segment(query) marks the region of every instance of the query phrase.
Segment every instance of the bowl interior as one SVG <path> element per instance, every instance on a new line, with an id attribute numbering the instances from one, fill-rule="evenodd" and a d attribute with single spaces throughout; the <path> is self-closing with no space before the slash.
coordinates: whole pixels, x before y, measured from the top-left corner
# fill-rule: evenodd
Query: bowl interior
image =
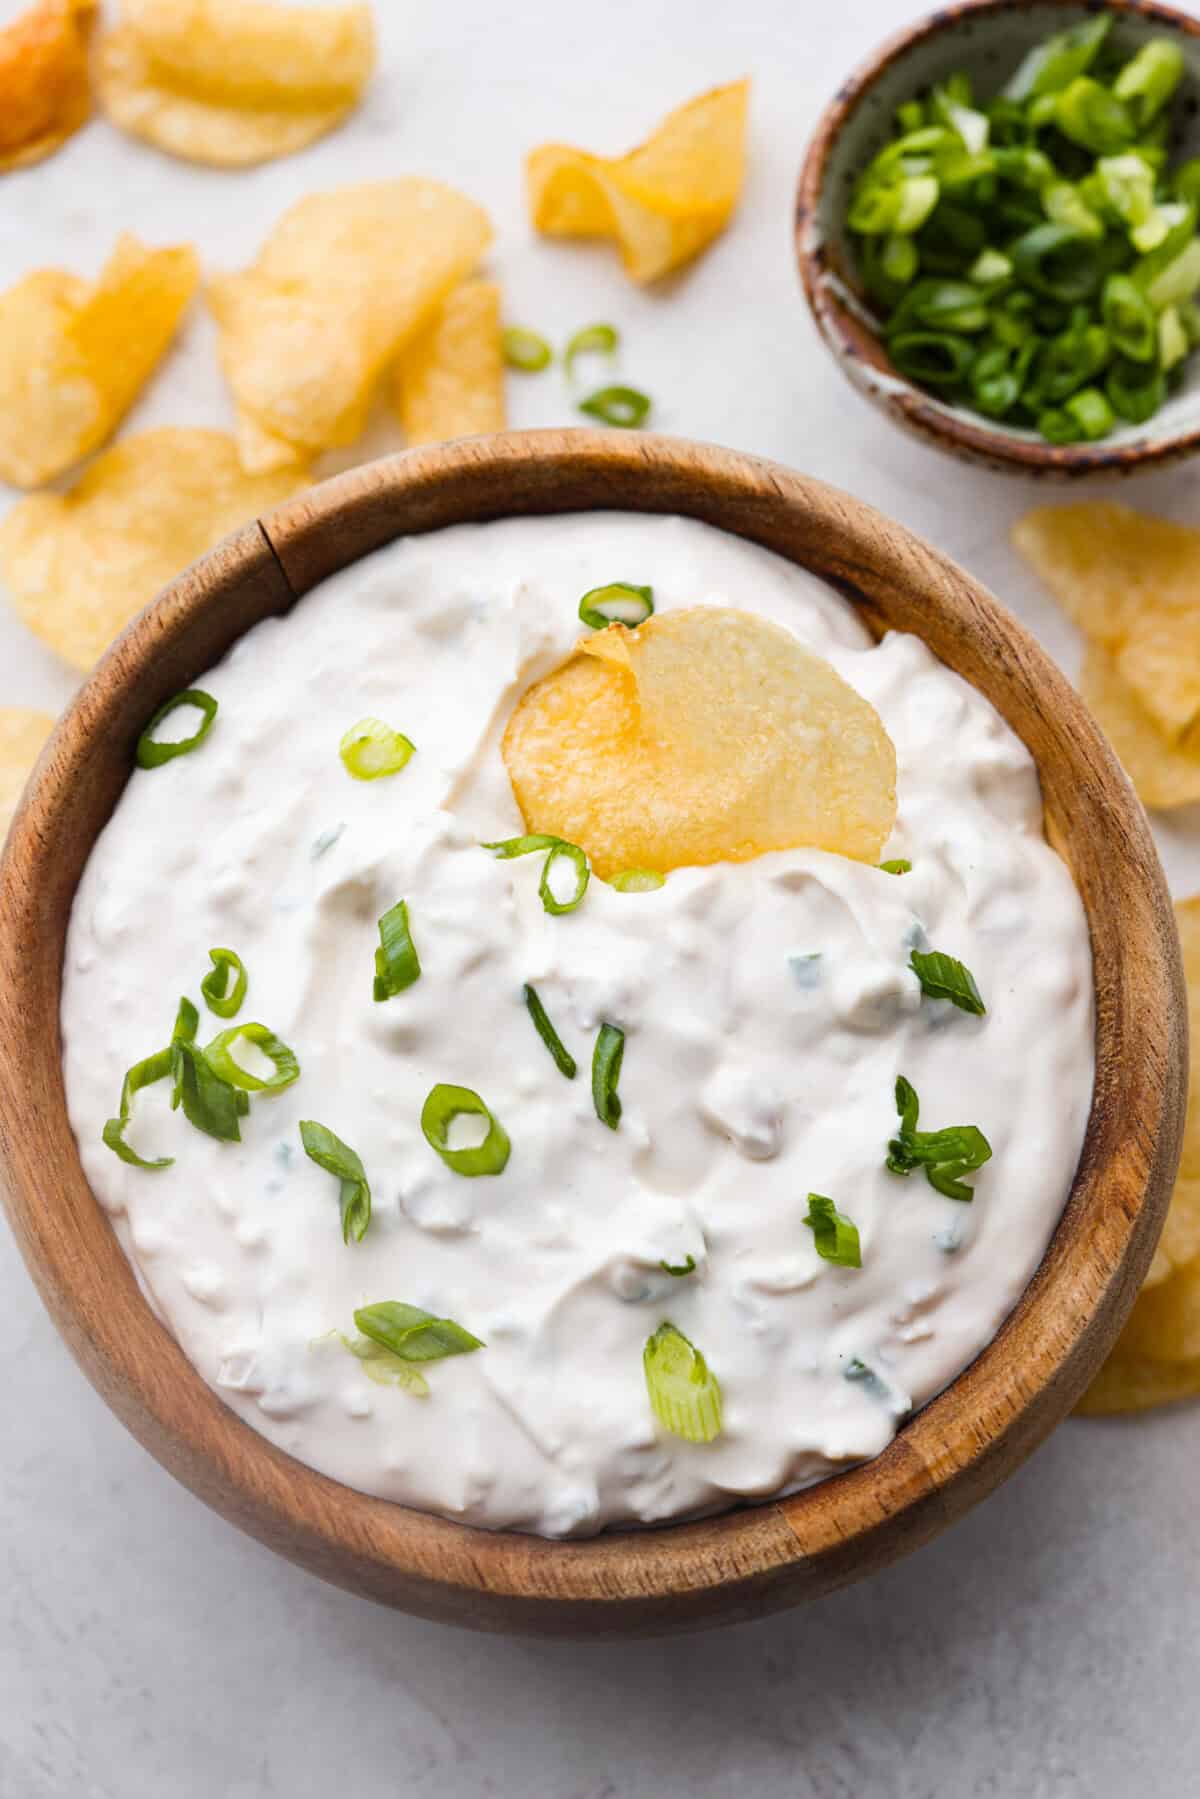
<path id="1" fill-rule="evenodd" d="M 743 1616 L 812 1596 L 879 1567 L 937 1532 L 1012 1472 L 1077 1399 L 1116 1336 L 1151 1257 L 1178 1161 L 1186 1072 L 1184 991 L 1172 911 L 1143 812 L 1078 696 L 1022 628 L 959 568 L 869 507 L 819 483 L 735 452 L 647 437 L 581 431 L 520 433 L 406 453 L 326 482 L 237 534 L 172 584 L 116 643 L 61 721 L 34 774 L 0 862 L 0 1082 L 0 1193 L 21 1249 L 51 1313 L 92 1382 L 153 1455 L 224 1516 L 309 1569 L 363 1594 L 428 1615 L 489 1628 L 577 1635 L 675 1629 Z M 1096 972 L 1096 1088 L 1082 1157 L 1063 1217 L 1038 1272 L 1000 1333 L 946 1390 L 912 1418 L 882 1456 L 784 1500 L 737 1507 L 716 1518 L 570 1543 L 483 1532 L 354 1492 L 291 1460 L 226 1409 L 154 1316 L 84 1176 L 66 1114 L 58 1023 L 65 928 L 81 870 L 127 779 L 143 722 L 167 696 L 190 684 L 259 619 L 284 611 L 317 581 L 395 537 L 469 520 L 614 507 L 690 515 L 783 554 L 838 588 L 876 632 L 892 625 L 917 632 L 940 658 L 988 695 L 1031 750 L 1041 773 L 1049 829 L 1073 869 L 1089 920 Z"/>
<path id="2" fill-rule="evenodd" d="M 871 67 L 846 85 L 834 106 L 842 110 L 827 146 L 810 247 L 823 246 L 818 280 L 825 283 L 853 342 L 858 383 L 882 396 L 898 387 L 920 394 L 931 424 L 940 418 L 1002 444 L 1052 449 L 1037 433 L 996 421 L 944 401 L 897 374 L 877 336 L 878 321 L 873 305 L 862 293 L 854 240 L 845 225 L 855 179 L 893 135 L 895 107 L 959 69 L 970 73 L 977 97 L 989 100 L 999 91 L 1028 49 L 1051 34 L 1094 15 L 1100 8 L 1070 0 L 1036 0 L 1031 4 L 984 0 L 979 4 L 946 8 L 879 53 Z M 1177 43 L 1185 59 L 1185 73 L 1173 104 L 1172 161 L 1200 154 L 1200 22 L 1152 5 L 1108 7 L 1115 17 L 1109 42 L 1129 55 L 1150 37 L 1166 34 Z M 1122 425 L 1097 446 L 1064 446 L 1057 461 L 1076 455 L 1102 460 L 1109 451 L 1130 452 L 1187 438 L 1200 430 L 1200 357 L 1192 356 L 1164 407 L 1146 425 Z"/>

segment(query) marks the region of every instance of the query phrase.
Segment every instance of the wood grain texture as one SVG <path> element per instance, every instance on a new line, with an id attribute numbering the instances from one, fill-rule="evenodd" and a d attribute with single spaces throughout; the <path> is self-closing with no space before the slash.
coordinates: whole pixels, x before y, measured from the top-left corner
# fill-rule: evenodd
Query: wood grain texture
<path id="1" fill-rule="evenodd" d="M 1186 1072 L 1186 1020 L 1179 948 L 1164 882 L 1140 805 L 1075 693 L 1019 625 L 961 569 L 871 508 L 822 484 L 737 453 L 626 433 L 527 432 L 411 452 L 338 476 L 233 537 L 167 589 L 113 647 L 60 724 L 36 770 L 0 864 L 0 1188 L 18 1242 L 49 1309 L 92 1382 L 145 1446 L 197 1494 L 252 1535 L 323 1577 L 391 1605 L 487 1629 L 581 1636 L 674 1630 L 745 1617 L 819 1594 L 876 1569 L 934 1535 L 1008 1475 L 1075 1403 L 1115 1338 L 1152 1256 L 1178 1159 Z M 337 569 L 396 537 L 468 520 L 594 508 L 686 513 L 773 549 L 836 585 L 877 633 L 891 624 L 917 632 L 946 663 L 986 692 L 1030 748 L 1041 771 L 1050 834 L 1072 867 L 1089 917 L 1096 971 L 1096 1091 L 1081 1164 L 1061 1224 L 1030 1287 L 997 1338 L 953 1385 L 913 1418 L 879 1459 L 781 1502 L 739 1507 L 713 1519 L 567 1544 L 467 1528 L 353 1492 L 291 1460 L 225 1409 L 153 1316 L 81 1169 L 65 1111 L 57 1024 L 65 924 L 81 869 L 126 780 L 139 728 L 164 697 L 197 679 L 246 629 Z"/>

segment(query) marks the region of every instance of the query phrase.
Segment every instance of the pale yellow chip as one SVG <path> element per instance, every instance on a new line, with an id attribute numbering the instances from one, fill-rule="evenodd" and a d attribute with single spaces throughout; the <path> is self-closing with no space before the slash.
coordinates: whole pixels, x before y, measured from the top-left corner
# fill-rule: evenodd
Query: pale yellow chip
<path id="1" fill-rule="evenodd" d="M 1091 641 L 1110 650 L 1117 669 L 1150 718 L 1170 741 L 1176 741 L 1200 720 L 1200 530 L 1112 503 L 1078 503 L 1038 508 L 1017 522 L 1013 538 L 1067 613 Z"/>
<path id="2" fill-rule="evenodd" d="M 0 171 L 26 166 L 49 156 L 87 120 L 90 106 L 86 28 L 95 0 L 41 0 L 0 31 Z"/>
<path id="3" fill-rule="evenodd" d="M 288 459 L 351 443 L 361 434 L 378 379 L 434 314 L 452 288 L 472 269 L 492 236 L 484 209 L 453 189 L 426 179 L 409 178 L 313 193 L 289 208 L 269 235 L 251 269 L 212 281 L 207 294 L 220 329 L 219 357 L 237 403 L 239 448 L 246 469 L 257 472 L 285 465 Z"/>
<path id="4" fill-rule="evenodd" d="M 124 0 L 119 24 L 101 40 L 96 59 L 97 88 L 104 110 L 118 127 L 177 157 L 219 166 L 246 166 L 293 153 L 336 127 L 356 105 L 375 67 L 375 37 L 371 8 L 365 4 L 309 6 L 277 4 L 270 0 Z"/>
<path id="5" fill-rule="evenodd" d="M 23 707 L 2 707 L 0 711 L 0 841 L 2 841 L 19 801 L 27 778 L 55 723 L 51 715 Z"/>
<path id="6" fill-rule="evenodd" d="M 500 291 L 496 283 L 473 279 L 454 288 L 423 332 L 405 350 L 396 374 L 396 405 L 409 445 L 414 445 L 503 430 L 505 422 L 504 370 L 501 346 Z"/>
<path id="7" fill-rule="evenodd" d="M 1080 1415 L 1103 1416 L 1150 1409 L 1200 1395 L 1200 1361 L 1164 1363 L 1122 1352 L 1113 1353 L 1076 1409 Z"/>
<path id="8" fill-rule="evenodd" d="M 583 847 L 602 878 L 630 867 L 664 873 L 681 866 L 745 860 L 768 850 L 805 845 L 874 863 L 894 824 L 895 750 L 877 714 L 825 661 L 803 647 L 790 633 L 752 613 L 700 606 L 656 615 L 635 630 L 616 624 L 582 641 L 573 657 L 527 692 L 508 723 L 502 753 L 528 830 L 562 837 Z"/>
<path id="9" fill-rule="evenodd" d="M 723 230 L 736 205 L 744 177 L 749 80 L 714 89 L 671 112 L 646 143 L 624 156 L 607 159 L 557 143 L 532 150 L 526 161 L 526 181 L 532 221 L 538 231 L 551 236 L 611 236 L 617 240 L 628 274 L 639 283 L 654 280 L 697 254 Z"/>
<path id="10" fill-rule="evenodd" d="M 1165 810 L 1200 800 L 1200 748 L 1171 743 L 1151 718 L 1137 696 L 1122 677 L 1111 654 L 1097 645 L 1086 648 L 1079 689 L 1109 739 L 1144 805 Z"/>
<path id="11" fill-rule="evenodd" d="M 21 617 L 38 636 L 75 667 L 88 669 L 123 628 L 164 585 L 227 534 L 305 485 L 306 473 L 298 467 L 254 478 L 242 471 L 233 440 L 223 432 L 197 428 L 162 428 L 129 436 L 99 456 L 68 495 L 38 494 L 21 501 L 0 523 L 0 571 Z"/>
<path id="12" fill-rule="evenodd" d="M 189 245 L 152 251 L 124 233 L 94 285 L 59 270 L 37 270 L 0 295 L 0 477 L 25 489 L 44 484 L 99 446 L 113 432 L 168 347 L 200 278 L 196 254 Z"/>

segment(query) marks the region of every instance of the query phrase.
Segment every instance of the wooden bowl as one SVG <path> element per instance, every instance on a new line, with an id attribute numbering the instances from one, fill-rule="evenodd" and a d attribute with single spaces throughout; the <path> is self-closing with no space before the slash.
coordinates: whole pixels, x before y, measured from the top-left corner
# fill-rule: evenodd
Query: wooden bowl
<path id="1" fill-rule="evenodd" d="M 1165 466 L 1200 447 L 1200 355 L 1190 360 L 1181 385 L 1155 416 L 1141 426 L 1124 425 L 1096 444 L 1053 445 L 1034 433 L 945 402 L 896 372 L 878 332 L 875 309 L 859 283 L 854 246 L 845 226 L 850 194 L 856 176 L 892 136 L 894 108 L 956 69 L 965 68 L 984 97 L 999 88 L 1027 49 L 1048 35 L 1105 10 L 1114 14 L 1113 42 L 1133 52 L 1151 35 L 1170 35 L 1183 53 L 1186 69 L 1176 106 L 1177 134 L 1172 156 L 1200 155 L 1200 19 L 1153 0 L 965 0 L 938 9 L 885 43 L 843 84 L 818 121 L 801 173 L 795 215 L 796 250 L 804 291 L 824 342 L 852 384 L 902 429 L 968 462 L 1035 475 L 1069 477 L 1128 474 Z"/>
<path id="2" fill-rule="evenodd" d="M 677 1629 L 744 1617 L 814 1596 L 876 1569 L 933 1536 L 1009 1475 L 1076 1402 L 1114 1341 L 1152 1256 L 1178 1160 L 1186 1078 L 1185 998 L 1173 914 L 1144 815 L 1105 741 L 1065 679 L 1013 618 L 959 567 L 860 501 L 788 470 L 730 451 L 622 432 L 542 431 L 471 440 L 392 457 L 325 482 L 236 534 L 169 586 L 112 647 L 60 723 L 31 780 L 0 863 L 0 1084 L 0 1181 L 13 1230 L 50 1312 L 95 1387 L 151 1453 L 213 1508 L 271 1547 L 336 1584 L 423 1615 L 496 1630 L 587 1636 Z M 65 1106 L 58 1029 L 61 966 L 68 915 L 83 866 L 128 777 L 138 734 L 157 705 L 209 669 L 245 630 L 349 563 L 397 537 L 467 521 L 598 508 L 686 514 L 770 548 L 822 577 L 845 595 L 871 630 L 909 629 L 992 700 L 1037 758 L 1051 833 L 1074 872 L 1089 918 L 1096 973 L 1096 1089 L 1081 1161 L 1064 1215 L 1038 1272 L 999 1335 L 951 1386 L 913 1417 L 879 1458 L 781 1501 L 741 1505 L 707 1520 L 560 1542 L 469 1528 L 352 1491 L 292 1460 L 227 1410 L 155 1318 L 81 1169 Z"/>

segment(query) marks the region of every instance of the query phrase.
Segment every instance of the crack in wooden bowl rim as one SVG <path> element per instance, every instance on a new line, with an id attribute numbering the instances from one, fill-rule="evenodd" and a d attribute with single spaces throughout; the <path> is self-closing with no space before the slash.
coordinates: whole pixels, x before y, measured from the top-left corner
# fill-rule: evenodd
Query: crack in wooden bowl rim
<path id="1" fill-rule="evenodd" d="M 1144 814 L 1104 739 L 1064 677 L 1020 625 L 962 568 L 861 501 L 798 473 L 730 450 L 614 431 L 537 431 L 470 440 L 393 456 L 318 485 L 232 536 L 166 588 L 113 645 L 58 724 L 26 791 L 0 864 L 0 1081 L 0 1189 L 17 1241 L 51 1315 L 94 1386 L 148 1451 L 211 1506 L 262 1542 L 336 1584 L 423 1615 L 495 1630 L 568 1635 L 650 1633 L 743 1618 L 832 1590 L 931 1538 L 1016 1468 L 1079 1398 L 1116 1337 L 1152 1256 L 1178 1161 L 1186 1082 L 1186 1003 L 1174 916 Z M 314 584 L 394 538 L 464 521 L 609 508 L 688 515 L 767 547 L 831 582 L 876 635 L 891 623 L 917 632 L 944 661 L 987 694 L 1031 749 L 1041 773 L 1050 835 L 1073 868 L 1089 919 L 1095 962 L 1097 1082 L 1082 1158 L 1061 1223 L 1032 1282 L 993 1342 L 875 1458 L 786 1499 L 743 1505 L 702 1520 L 565 1542 L 483 1531 L 355 1492 L 291 1459 L 225 1408 L 155 1317 L 81 1169 L 64 1102 L 58 1021 L 65 927 L 80 872 L 130 773 L 136 739 L 157 705 L 208 670 L 253 622 L 284 611 Z"/>

